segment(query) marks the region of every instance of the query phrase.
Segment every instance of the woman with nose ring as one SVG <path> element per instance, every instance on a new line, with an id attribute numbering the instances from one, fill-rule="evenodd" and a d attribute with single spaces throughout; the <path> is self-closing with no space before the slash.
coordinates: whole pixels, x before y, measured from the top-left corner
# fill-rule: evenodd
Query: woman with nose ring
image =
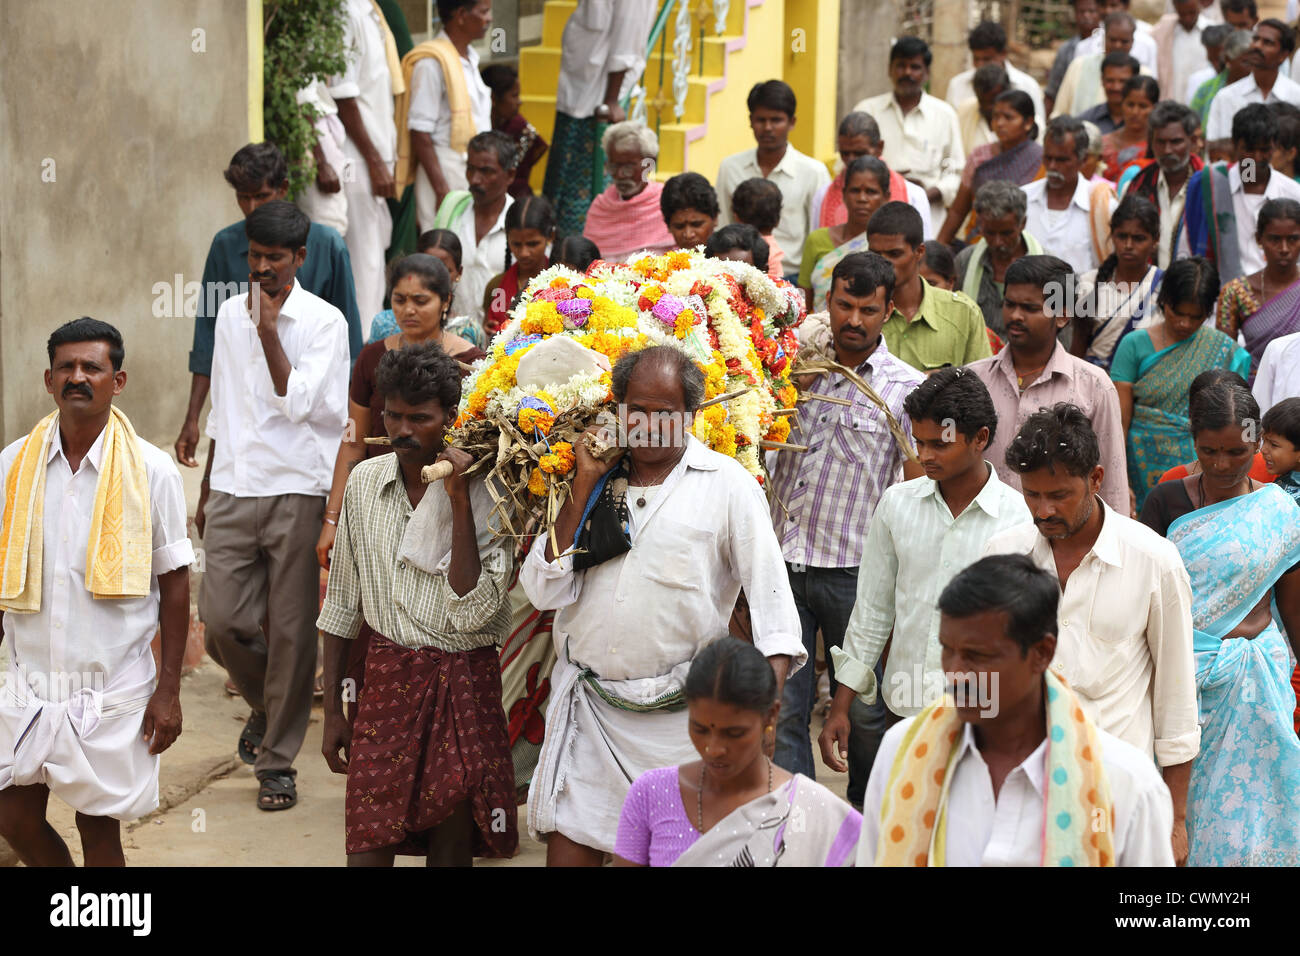
<path id="1" fill-rule="evenodd" d="M 1256 239 L 1263 251 L 1266 264 L 1262 271 L 1227 282 L 1220 295 L 1216 316 L 1217 328 L 1234 338 L 1240 333 L 1252 358 L 1252 370 L 1247 380 L 1252 384 L 1266 345 L 1279 336 L 1300 331 L 1300 269 L 1296 266 L 1300 253 L 1300 202 L 1290 199 L 1270 199 L 1263 203 L 1257 221 Z"/>
<path id="2" fill-rule="evenodd" d="M 624 801 L 614 850 L 616 866 L 852 866 L 861 829 L 861 815 L 819 783 L 776 766 L 769 757 L 779 705 L 773 668 L 756 646 L 732 637 L 724 637 L 707 646 L 693 660 L 683 688 L 689 715 L 688 731 L 701 760 L 646 772 L 633 783 Z"/>
<path id="3" fill-rule="evenodd" d="M 1226 368 L 1243 375 L 1249 371 L 1250 355 L 1228 336 L 1206 323 L 1218 286 L 1217 270 L 1206 259 L 1197 257 L 1173 261 L 1163 280 L 1156 303 L 1160 318 L 1153 326 L 1132 330 L 1119 341 L 1109 372 L 1119 394 L 1122 424 L 1125 431 L 1129 480 L 1139 514 L 1148 494 L 1168 469 L 1191 458 L 1195 452 L 1187 415 L 1190 385 L 1197 376 L 1211 368 Z"/>

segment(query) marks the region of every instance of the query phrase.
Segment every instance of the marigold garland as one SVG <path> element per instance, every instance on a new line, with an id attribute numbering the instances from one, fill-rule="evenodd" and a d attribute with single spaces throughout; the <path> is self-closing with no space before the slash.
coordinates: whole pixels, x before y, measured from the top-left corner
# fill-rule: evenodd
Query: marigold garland
<path id="1" fill-rule="evenodd" d="M 799 344 L 794 329 L 804 316 L 802 293 L 782 280 L 773 280 L 746 264 L 705 258 L 700 252 L 680 250 L 660 255 L 643 255 L 629 264 L 595 262 L 584 276 L 562 266 L 551 267 L 530 281 L 507 323 L 467 379 L 451 442 L 461 430 L 485 424 L 505 419 L 526 439 L 537 442 L 526 469 L 508 479 L 540 500 L 549 496 L 575 470 L 576 458 L 571 441 L 553 441 L 557 421 L 573 408 L 596 409 L 613 401 L 610 372 L 576 375 L 569 382 L 548 384 L 545 391 L 515 381 L 520 359 L 545 338 L 561 334 L 607 357 L 611 366 L 626 353 L 661 343 L 687 351 L 705 372 L 705 400 L 753 386 L 740 396 L 704 409 L 695 418 L 691 432 L 709 448 L 736 459 L 762 483 L 765 473 L 758 443 L 784 441 L 790 430 L 789 419 L 773 415 L 779 409 L 793 407 L 798 393 L 788 377 Z M 569 425 L 560 438 L 573 435 Z"/>

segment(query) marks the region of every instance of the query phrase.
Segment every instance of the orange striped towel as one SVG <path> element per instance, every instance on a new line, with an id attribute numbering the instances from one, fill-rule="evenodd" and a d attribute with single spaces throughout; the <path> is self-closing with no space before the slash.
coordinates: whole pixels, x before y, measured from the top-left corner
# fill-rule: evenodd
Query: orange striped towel
<path id="1" fill-rule="evenodd" d="M 1096 729 L 1066 682 L 1049 670 L 1045 673 L 1047 702 L 1047 747 L 1045 756 L 1042 866 L 1114 866 L 1113 808 Z M 923 710 L 910 725 L 895 756 L 881 808 L 881 825 L 876 857 L 876 866 L 945 866 L 947 802 L 961 724 L 952 696 L 948 696 Z"/>

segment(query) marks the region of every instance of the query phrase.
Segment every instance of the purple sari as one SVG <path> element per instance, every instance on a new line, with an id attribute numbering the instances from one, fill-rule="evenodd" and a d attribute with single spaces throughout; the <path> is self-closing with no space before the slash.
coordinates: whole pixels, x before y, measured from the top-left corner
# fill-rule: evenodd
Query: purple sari
<path id="1" fill-rule="evenodd" d="M 1010 181 L 1016 185 L 1023 186 L 1036 179 L 1042 164 L 1042 146 L 1034 140 L 1027 140 L 1010 150 L 996 153 L 980 164 L 974 171 L 971 184 L 974 193 L 985 183 L 998 180 Z"/>
<path id="2" fill-rule="evenodd" d="M 1296 282 L 1283 291 L 1273 296 L 1256 311 L 1241 321 L 1240 329 L 1245 345 L 1252 358 L 1252 383 L 1266 346 L 1274 339 L 1280 336 L 1300 331 L 1300 282 Z"/>

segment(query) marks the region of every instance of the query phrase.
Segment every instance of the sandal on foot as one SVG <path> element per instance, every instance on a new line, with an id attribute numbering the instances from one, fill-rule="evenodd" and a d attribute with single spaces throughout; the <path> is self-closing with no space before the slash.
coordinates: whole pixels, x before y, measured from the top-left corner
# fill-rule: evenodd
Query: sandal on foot
<path id="1" fill-rule="evenodd" d="M 253 712 L 244 726 L 238 741 L 237 747 L 239 756 L 244 763 L 251 765 L 255 763 L 258 755 L 255 749 L 261 746 L 267 727 L 266 714 Z"/>
<path id="2" fill-rule="evenodd" d="M 291 773 L 270 771 L 261 777 L 257 801 L 258 808 L 265 811 L 285 810 L 295 806 L 297 802 L 295 779 Z M 285 801 L 277 800 L 283 796 L 289 798 Z"/>

